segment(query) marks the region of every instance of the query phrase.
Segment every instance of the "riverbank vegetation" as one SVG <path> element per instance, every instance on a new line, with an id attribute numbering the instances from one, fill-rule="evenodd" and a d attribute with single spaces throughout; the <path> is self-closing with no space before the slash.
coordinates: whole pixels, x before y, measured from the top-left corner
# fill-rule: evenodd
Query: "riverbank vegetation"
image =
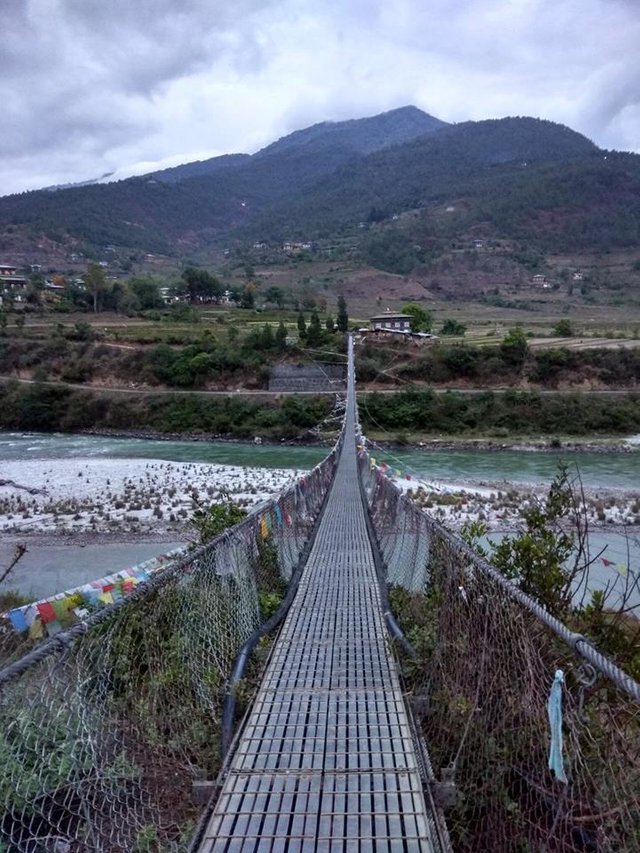
<path id="1" fill-rule="evenodd" d="M 125 432 L 151 431 L 163 434 L 201 434 L 220 437 L 229 436 L 248 438 L 258 435 L 274 439 L 300 439 L 327 416 L 333 404 L 332 396 L 292 396 L 263 400 L 235 395 L 208 397 L 192 394 L 107 394 L 55 384 L 37 383 L 26 385 L 12 380 L 0 384 L 0 429 L 73 432 L 100 429 Z"/>
<path id="2" fill-rule="evenodd" d="M 454 436 L 503 438 L 540 435 L 552 439 L 559 436 L 624 436 L 640 432 L 640 394 L 627 394 L 604 396 L 574 392 L 563 394 L 542 394 L 534 391 L 510 390 L 503 392 L 489 391 L 473 394 L 450 391 L 438 393 L 430 389 L 410 389 L 392 395 L 377 393 L 359 395 L 360 417 L 366 434 L 382 437 L 393 436 L 402 443 L 414 440 L 416 436 Z"/>

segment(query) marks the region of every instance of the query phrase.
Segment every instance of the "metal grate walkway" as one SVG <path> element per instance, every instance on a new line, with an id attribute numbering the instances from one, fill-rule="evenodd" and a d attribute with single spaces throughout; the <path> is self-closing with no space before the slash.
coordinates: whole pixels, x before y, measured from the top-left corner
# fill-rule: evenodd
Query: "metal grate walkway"
<path id="1" fill-rule="evenodd" d="M 355 404 L 351 380 L 346 419 L 345 441 L 326 509 L 297 593 L 281 632 L 201 844 L 200 853 L 219 851 L 427 851 L 438 850 L 432 820 L 427 810 L 411 731 L 394 661 L 389 650 L 380 606 L 374 562 L 359 490 L 355 442 Z"/>

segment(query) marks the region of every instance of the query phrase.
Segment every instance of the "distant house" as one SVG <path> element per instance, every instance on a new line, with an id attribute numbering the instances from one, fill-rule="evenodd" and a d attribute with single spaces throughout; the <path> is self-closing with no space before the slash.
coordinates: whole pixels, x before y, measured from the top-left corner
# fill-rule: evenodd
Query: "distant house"
<path id="1" fill-rule="evenodd" d="M 373 330 L 377 329 L 398 331 L 403 332 L 411 332 L 411 316 L 406 314 L 386 312 L 384 314 L 378 315 L 370 318 L 370 329 Z"/>
<path id="2" fill-rule="evenodd" d="M 284 252 L 292 254 L 298 254 L 303 251 L 308 251 L 312 249 L 312 243 L 308 241 L 298 242 L 287 241 L 283 244 L 282 248 Z"/>
<path id="3" fill-rule="evenodd" d="M 534 284 L 543 285 L 546 283 L 546 276 L 542 274 L 534 274 L 531 279 Z"/>
<path id="4" fill-rule="evenodd" d="M 581 281 L 585 278 L 582 272 L 577 271 L 572 274 L 572 280 L 575 281 Z"/>
<path id="5" fill-rule="evenodd" d="M 12 299 L 17 302 L 21 302 L 27 285 L 27 278 L 17 274 L 17 267 L 12 265 L 0 262 L 0 299 L 4 296 L 11 295 Z"/>

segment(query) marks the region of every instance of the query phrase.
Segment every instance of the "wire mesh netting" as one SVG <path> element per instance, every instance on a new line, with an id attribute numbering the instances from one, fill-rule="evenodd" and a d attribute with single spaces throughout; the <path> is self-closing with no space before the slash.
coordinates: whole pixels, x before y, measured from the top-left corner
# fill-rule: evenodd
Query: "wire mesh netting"
<path id="1" fill-rule="evenodd" d="M 104 607 L 49 640 L 23 640 L 4 622 L 0 630 L 0 717 L 0 853 L 73 853 L 92 850 L 105 853 L 185 850 L 198 809 L 191 802 L 193 780 L 214 778 L 220 763 L 220 714 L 227 676 L 240 646 L 265 619 L 264 600 L 282 594 L 311 534 L 336 466 L 337 447 L 321 464 L 289 490 L 238 525 L 152 577 L 120 601 Z M 18 650 L 28 654 L 16 660 Z"/>
<path id="2" fill-rule="evenodd" d="M 455 850 L 461 851 L 625 851 L 640 851 L 640 686 L 498 574 L 496 570 L 414 504 L 361 451 L 360 470 L 397 612 L 418 652 L 418 660 L 407 668 L 413 706 L 437 775 L 456 786 L 455 804 L 446 815 Z M 564 742 L 561 764 L 553 763 L 561 779 L 550 768 L 550 694 L 557 670 L 563 673 L 560 726 Z"/>

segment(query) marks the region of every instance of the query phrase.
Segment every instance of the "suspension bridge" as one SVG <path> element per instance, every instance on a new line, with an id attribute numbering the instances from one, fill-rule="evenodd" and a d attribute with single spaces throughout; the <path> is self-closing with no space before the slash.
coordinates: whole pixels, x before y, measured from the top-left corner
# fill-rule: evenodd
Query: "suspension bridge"
<path id="1" fill-rule="evenodd" d="M 357 420 L 352 344 L 350 340 L 347 404 L 339 441 L 322 464 L 256 514 L 99 609 L 83 612 L 49 638 L 32 639 L 3 628 L 0 632 L 0 850 L 14 853 L 279 851 L 640 851 L 640 686 L 580 635 L 561 623 L 407 498 L 367 455 Z M 413 627 L 411 637 L 405 637 L 392 610 Z"/>

